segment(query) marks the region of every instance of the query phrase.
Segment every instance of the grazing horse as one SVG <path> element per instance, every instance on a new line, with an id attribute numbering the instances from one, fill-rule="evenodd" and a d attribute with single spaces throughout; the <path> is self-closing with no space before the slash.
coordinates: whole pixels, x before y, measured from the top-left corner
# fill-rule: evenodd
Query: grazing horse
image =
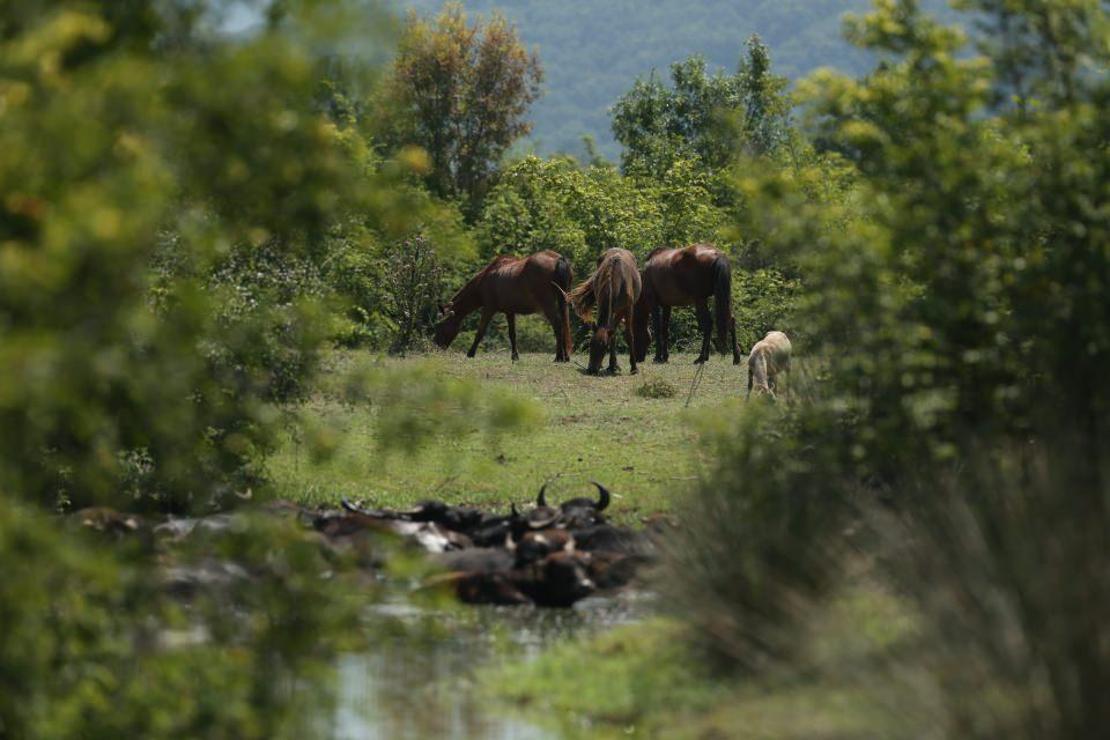
<path id="1" fill-rule="evenodd" d="M 583 320 L 591 323 L 595 306 L 598 313 L 590 348 L 589 374 L 598 374 L 604 353 L 608 350 L 610 357 L 608 369 L 610 373 L 619 372 L 616 357 L 615 331 L 618 324 L 624 320 L 626 342 L 630 352 L 631 374 L 637 373 L 633 326 L 634 322 L 634 307 L 641 294 L 641 279 L 634 256 L 627 249 L 613 248 L 603 253 L 598 261 L 598 267 L 590 277 L 571 292 L 568 297 L 576 312 Z"/>
<path id="2" fill-rule="evenodd" d="M 545 250 L 525 258 L 498 256 L 461 288 L 443 309 L 441 318 L 435 327 L 434 340 L 440 348 L 447 348 L 458 334 L 462 320 L 472 312 L 482 309 L 476 337 L 466 356 L 473 358 L 495 312 L 506 313 L 513 361 L 519 360 L 515 327 L 515 315 L 542 313 L 554 330 L 556 346 L 555 362 L 569 362 L 572 343 L 566 294 L 572 281 L 571 262 L 557 252 Z"/>
<path id="3" fill-rule="evenodd" d="M 740 364 L 741 358 L 735 335 L 735 322 L 731 314 L 731 267 L 727 256 L 717 248 L 706 244 L 696 244 L 682 248 L 658 248 L 650 253 L 642 273 L 643 293 L 636 309 L 636 341 L 639 361 L 645 360 L 650 339 L 646 319 L 650 315 L 656 343 L 654 362 L 665 363 L 669 358 L 669 326 L 672 307 L 694 304 L 703 340 L 700 354 L 695 363 L 707 362 L 714 321 L 708 306 L 709 297 L 714 299 L 718 352 L 727 352 L 726 340 L 731 343 L 734 364 Z"/>
<path id="4" fill-rule="evenodd" d="M 780 331 L 769 331 L 765 337 L 753 346 L 748 358 L 748 387 L 747 398 L 751 395 L 753 388 L 759 393 L 765 393 L 774 397 L 777 388 L 776 377 L 779 372 L 789 371 L 792 347 L 787 335 Z"/>

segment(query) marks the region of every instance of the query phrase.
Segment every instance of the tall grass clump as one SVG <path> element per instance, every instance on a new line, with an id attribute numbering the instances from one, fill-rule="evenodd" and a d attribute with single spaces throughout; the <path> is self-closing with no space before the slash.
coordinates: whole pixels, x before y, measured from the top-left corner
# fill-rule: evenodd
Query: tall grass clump
<path id="1" fill-rule="evenodd" d="M 1055 424 L 1051 434 L 1024 442 L 981 442 L 968 447 L 966 466 L 917 471 L 905 488 L 907 502 L 895 509 L 870 510 L 866 520 L 876 536 L 886 578 L 925 616 L 923 642 L 929 647 L 914 656 L 937 678 L 952 732 L 958 736 L 1093 737 L 1109 719 L 1103 696 L 1110 681 L 1110 578 L 1106 566 L 1110 528 L 1110 471 L 1106 462 L 1110 447 L 1104 437 L 1099 440 L 1101 457 L 1088 457 L 1083 450 L 1089 443 L 1076 430 Z"/>
<path id="2" fill-rule="evenodd" d="M 697 489 L 688 536 L 673 557 L 670 582 L 683 598 L 674 602 L 706 649 L 727 667 L 750 669 L 753 655 L 785 667 L 798 666 L 803 624 L 820 618 L 826 588 L 865 567 L 869 579 L 913 608 L 919 634 L 887 657 L 886 670 L 924 670 L 928 690 L 905 698 L 902 710 L 939 696 L 943 732 L 957 736 L 1090 737 L 1105 727 L 1110 610 L 1110 501 L 1107 497 L 1110 325 L 1104 299 L 1110 289 L 1110 220 L 1105 193 L 1110 164 L 1104 155 L 1110 124 L 1100 112 L 1108 99 L 1106 15 L 1097 3 L 1045 4 L 1016 10 L 987 0 L 962 3 L 975 13 L 977 55 L 962 54 L 969 36 L 923 15 L 912 0 L 888 0 L 847 24 L 848 38 L 877 54 L 883 64 L 860 81 L 823 71 L 799 84 L 814 145 L 787 168 L 745 163 L 736 180 L 745 200 L 740 223 L 797 270 L 805 287 L 791 321 L 809 340 L 795 350 L 821 358 L 823 371 L 801 403 L 771 411 L 752 405 L 716 445 L 720 461 Z M 838 177 L 850 187 L 819 187 Z"/>

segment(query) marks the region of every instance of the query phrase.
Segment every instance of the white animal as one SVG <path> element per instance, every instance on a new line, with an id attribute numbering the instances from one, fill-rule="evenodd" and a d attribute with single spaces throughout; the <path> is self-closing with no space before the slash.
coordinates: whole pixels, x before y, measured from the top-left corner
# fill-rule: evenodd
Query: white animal
<path id="1" fill-rule="evenodd" d="M 766 393 L 774 397 L 777 386 L 776 375 L 789 370 L 792 349 L 790 341 L 786 334 L 780 331 L 769 331 L 766 336 L 752 347 L 747 361 L 748 371 L 748 387 L 747 398 L 751 395 L 753 388 L 759 393 Z"/>

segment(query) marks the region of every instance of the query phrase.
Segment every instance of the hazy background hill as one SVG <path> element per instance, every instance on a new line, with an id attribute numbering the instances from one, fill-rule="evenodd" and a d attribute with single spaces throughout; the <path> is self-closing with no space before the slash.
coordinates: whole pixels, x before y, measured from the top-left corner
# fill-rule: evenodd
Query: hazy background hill
<path id="1" fill-rule="evenodd" d="M 467 0 L 464 4 L 470 13 L 487 13 L 496 7 L 517 23 L 524 41 L 537 47 L 546 73 L 545 95 L 534 105 L 533 145 L 541 152 L 564 151 L 582 153 L 581 135 L 592 134 L 605 154 L 615 159 L 618 151 L 609 129 L 608 108 L 638 77 L 655 69 L 665 76 L 671 62 L 701 52 L 711 64 L 734 71 L 747 36 L 757 32 L 770 47 L 777 71 L 794 79 L 819 66 L 831 66 L 859 74 L 868 65 L 867 55 L 844 42 L 839 29 L 843 13 L 866 11 L 870 0 Z M 403 5 L 424 12 L 439 10 L 442 0 L 401 0 Z M 926 0 L 925 6 L 944 7 L 944 0 Z"/>

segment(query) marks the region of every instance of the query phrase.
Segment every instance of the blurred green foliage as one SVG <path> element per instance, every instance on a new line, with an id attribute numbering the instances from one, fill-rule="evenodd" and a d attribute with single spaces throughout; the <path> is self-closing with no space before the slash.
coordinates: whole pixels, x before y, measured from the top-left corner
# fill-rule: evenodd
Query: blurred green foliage
<path id="1" fill-rule="evenodd" d="M 295 526 L 267 515 L 243 516 L 226 532 L 195 535 L 181 547 L 157 546 L 166 568 L 152 569 L 153 545 L 136 534 L 107 548 L 109 534 L 78 530 L 77 522 L 61 522 L 5 498 L 0 501 L 0 553 L 6 561 L 21 563 L 0 580 L 0 731 L 7 737 L 298 737 L 319 732 L 326 720 L 333 671 L 324 659 L 357 635 L 358 619 L 349 585 L 319 577 L 322 571 L 340 566 L 323 560 L 318 543 Z M 185 601 L 170 594 L 194 582 Z"/>
<path id="2" fill-rule="evenodd" d="M 288 405 L 311 391 L 322 341 L 345 330 L 341 320 L 364 309 L 366 331 L 391 331 L 376 272 L 387 257 L 381 249 L 417 232 L 435 234 L 445 255 L 457 246 L 454 216 L 414 184 L 423 158 L 407 150 L 386 161 L 373 152 L 356 108 L 343 106 L 353 75 L 328 88 L 329 57 L 381 43 L 388 19 L 364 2 L 261 2 L 261 26 L 236 36 L 223 32 L 220 2 L 11 2 L 0 4 L 0 314 L 0 559 L 19 566 L 0 580 L 0 735 L 7 737 L 297 737 L 329 734 L 334 653 L 360 630 L 358 606 L 377 592 L 346 577 L 346 560 L 279 515 L 236 513 L 211 532 L 201 527 L 180 544 L 151 534 L 149 523 L 120 540 L 86 531 L 50 512 L 102 503 L 156 517 L 224 508 L 256 493 L 274 437 L 289 421 Z M 488 411 L 490 424 L 510 424 L 526 413 L 507 402 Z M 326 454 L 326 434 L 313 444 Z"/>
<path id="3" fill-rule="evenodd" d="M 41 503 L 82 505 L 116 493 L 122 455 L 140 451 L 151 460 L 145 496 L 161 507 L 182 509 L 251 485 L 255 460 L 267 448 L 274 415 L 268 400 L 295 395 L 310 369 L 321 325 L 312 306 L 289 283 L 302 278 L 330 223 L 355 211 L 396 232 L 420 214 L 404 212 L 413 200 L 384 186 L 390 174 L 366 171 L 366 143 L 333 125 L 312 108 L 317 34 L 332 33 L 340 22 L 351 35 L 370 28 L 358 14 L 343 20 L 338 7 L 288 4 L 265 29 L 244 39 L 227 39 L 206 24 L 206 4 L 131 4 L 125 13 L 115 3 L 8 3 L 0 59 L 3 101 L 0 241 L 0 486 Z M 223 280 L 222 273 L 233 268 L 258 277 L 252 284 Z"/>
<path id="4" fill-rule="evenodd" d="M 925 664 L 947 710 L 947 731 L 960 736 L 1086 737 L 1106 721 L 1100 697 L 1110 683 L 1105 652 L 1110 593 L 1103 576 L 1110 519 L 1105 505 L 1110 333 L 1105 297 L 1110 277 L 1107 134 L 1107 18 L 1100 3 L 964 3 L 988 35 L 979 39 L 980 55 L 968 54 L 966 34 L 926 16 L 912 0 L 878 0 L 872 12 L 846 24 L 848 38 L 879 57 L 877 69 L 858 79 L 823 70 L 798 84 L 812 146 L 795 142 L 783 168 L 737 165 L 738 219 L 759 259 L 774 259 L 803 284 L 793 316 L 797 352 L 821 357 L 820 371 L 796 384 L 790 402 L 756 407 L 712 437 L 724 450 L 692 507 L 693 535 L 676 558 L 686 617 L 705 626 L 703 645 L 727 663 L 749 667 L 789 658 L 798 616 L 823 600 L 826 588 L 862 555 L 923 615 Z"/>

